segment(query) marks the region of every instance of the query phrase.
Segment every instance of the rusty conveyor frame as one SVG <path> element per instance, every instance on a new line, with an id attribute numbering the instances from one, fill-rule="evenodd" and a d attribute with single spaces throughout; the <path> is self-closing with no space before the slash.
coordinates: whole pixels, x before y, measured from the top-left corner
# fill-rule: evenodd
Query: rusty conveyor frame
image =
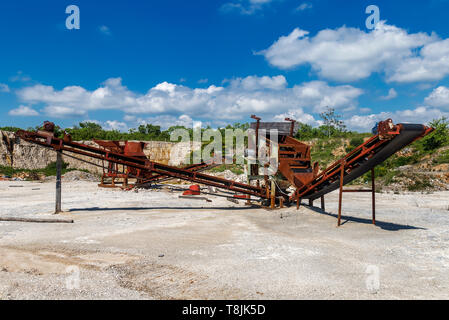
<path id="1" fill-rule="evenodd" d="M 144 177 L 149 182 L 169 177 L 229 190 L 243 195 L 254 196 L 263 200 L 271 200 L 271 208 L 275 205 L 276 198 L 282 208 L 284 201 L 291 202 L 296 200 L 298 209 L 302 199 L 308 199 L 312 206 L 314 200 L 321 198 L 322 208 L 324 209 L 324 195 L 340 188 L 339 198 L 338 225 L 341 225 L 342 196 L 343 192 L 372 192 L 373 223 L 375 224 L 375 167 L 406 146 L 430 133 L 434 130 L 423 125 L 401 124 L 394 126 L 392 120 L 389 119 L 380 123 L 377 128 L 378 132 L 358 147 L 330 166 L 319 174 L 314 173 L 309 181 L 307 177 L 301 185 L 296 185 L 296 192 L 291 196 L 286 195 L 276 184 L 273 179 L 271 185 L 266 181 L 265 186 L 245 184 L 205 174 L 198 172 L 202 165 L 182 168 L 161 164 L 141 157 L 136 157 L 71 141 L 70 137 L 65 135 L 63 139 L 54 137 L 51 127 L 52 123 L 46 123 L 50 130 L 31 132 L 21 130 L 16 133 L 17 136 L 26 141 L 50 148 L 61 154 L 65 152 L 72 153 L 136 169 L 141 173 L 140 178 Z M 370 170 L 372 174 L 372 185 L 370 190 L 344 190 L 342 187 Z M 294 133 L 291 128 L 289 138 Z M 285 160 L 279 158 L 280 162 Z"/>
<path id="2" fill-rule="evenodd" d="M 312 206 L 315 199 L 321 198 L 321 206 L 324 211 L 324 195 L 333 191 L 339 188 L 338 223 L 339 227 L 341 224 L 342 200 L 343 193 L 350 192 L 372 192 L 372 223 L 376 224 L 375 211 L 375 167 L 387 159 L 401 149 L 419 139 L 431 133 L 434 129 L 423 125 L 403 124 L 398 124 L 389 131 L 385 129 L 381 130 L 375 135 L 341 159 L 335 162 L 325 170 L 320 173 L 309 185 L 298 189 L 294 195 L 298 209 L 302 199 L 309 199 L 309 205 Z M 367 190 L 363 190 L 343 189 L 343 186 L 349 183 L 369 171 L 371 171 L 371 189 Z M 383 127 L 386 123 L 392 123 L 391 119 L 379 124 L 379 128 Z M 379 156 L 379 160 L 374 158 Z M 352 174 L 357 170 L 357 174 Z"/>
<path id="3" fill-rule="evenodd" d="M 270 194 L 266 188 L 237 182 L 209 175 L 194 171 L 166 165 L 151 161 L 125 155 L 109 151 L 64 139 L 57 138 L 46 134 L 42 132 L 30 132 L 21 130 L 16 133 L 23 140 L 43 146 L 61 152 L 67 152 L 114 163 L 127 166 L 154 174 L 162 175 L 211 186 L 265 199 L 270 199 Z M 277 197 L 282 195 L 276 192 Z"/>

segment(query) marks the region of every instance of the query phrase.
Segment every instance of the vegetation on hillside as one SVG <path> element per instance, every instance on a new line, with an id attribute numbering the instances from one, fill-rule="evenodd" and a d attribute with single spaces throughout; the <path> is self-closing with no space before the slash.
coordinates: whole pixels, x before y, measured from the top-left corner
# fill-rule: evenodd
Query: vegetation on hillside
<path id="1" fill-rule="evenodd" d="M 0 127 L 0 131 L 14 132 L 14 133 L 21 129 L 17 127 L 11 127 L 7 126 L 9 127 Z"/>
<path id="2" fill-rule="evenodd" d="M 42 169 L 35 169 L 31 170 L 27 169 L 17 169 L 7 166 L 0 166 L 0 175 L 11 177 L 24 174 L 28 178 L 26 179 L 35 180 L 40 176 L 56 176 L 56 162 L 52 162 L 46 167 Z M 77 170 L 78 169 L 68 168 L 68 163 L 64 162 L 62 168 L 62 175 L 68 172 Z M 85 170 L 79 170 L 82 171 L 88 172 Z"/>
<path id="3" fill-rule="evenodd" d="M 333 162 L 363 143 L 365 139 L 373 135 L 369 133 L 361 133 L 349 131 L 339 115 L 333 109 L 329 108 L 319 116 L 321 116 L 323 125 L 315 127 L 302 123 L 298 123 L 299 130 L 294 138 L 312 145 L 312 161 L 320 163 L 321 170 L 325 168 Z M 444 117 L 432 121 L 429 125 L 435 129 L 433 133 L 415 142 L 407 148 L 408 152 L 402 152 L 393 156 L 375 169 L 376 177 L 381 178 L 384 184 L 394 183 L 395 179 L 405 174 L 397 169 L 407 165 L 415 165 L 430 157 L 433 165 L 449 164 L 449 120 Z M 170 137 L 175 129 L 186 129 L 191 140 L 194 136 L 194 129 L 180 126 L 174 126 L 162 131 L 160 126 L 150 124 L 142 125 L 127 132 L 121 132 L 117 130 L 105 130 L 101 125 L 91 122 L 83 122 L 72 128 L 64 129 L 76 141 L 83 141 L 95 139 L 112 140 L 170 141 Z M 216 129 L 222 134 L 222 151 L 225 155 L 225 129 L 240 129 L 244 132 L 251 126 L 247 123 L 236 123 L 223 128 Z M 215 172 L 230 170 L 236 173 L 243 173 L 242 166 L 238 165 L 224 165 L 214 169 Z M 416 178 L 415 184 L 411 186 L 409 190 L 419 190 L 428 186 L 429 182 L 424 179 Z M 34 171 L 48 175 L 55 175 L 55 169 L 52 164 L 46 168 Z M 17 172 L 13 168 L 0 167 L 0 174 L 11 176 Z M 370 172 L 356 182 L 360 183 L 367 183 L 371 179 Z M 0 130 L 16 132 L 19 128 L 13 127 L 4 127 Z M 212 136 L 208 141 L 203 141 L 201 151 L 213 140 Z M 63 130 L 57 126 L 55 134 L 62 137 Z M 201 129 L 202 134 L 211 127 Z M 180 141 L 182 137 L 178 137 L 176 141 Z M 66 166 L 64 172 L 68 171 Z"/>

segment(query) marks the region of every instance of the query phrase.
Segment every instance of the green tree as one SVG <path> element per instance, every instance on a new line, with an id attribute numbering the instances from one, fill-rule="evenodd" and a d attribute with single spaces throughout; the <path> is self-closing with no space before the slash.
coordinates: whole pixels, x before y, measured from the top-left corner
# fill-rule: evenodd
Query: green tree
<path id="1" fill-rule="evenodd" d="M 431 134 L 418 141 L 418 145 L 420 145 L 425 152 L 433 151 L 445 145 L 449 144 L 449 120 L 445 117 L 441 117 L 443 118 L 433 120 L 429 123 L 430 127 L 435 129 Z"/>
<path id="2" fill-rule="evenodd" d="M 326 132 L 327 133 L 327 137 L 329 138 L 336 132 L 341 133 L 346 131 L 346 126 L 342 120 L 340 120 L 342 116 L 335 113 L 335 109 L 331 108 L 328 107 L 326 111 L 321 113 L 320 114 L 320 118 L 321 117 L 324 123 L 323 128 Z"/>

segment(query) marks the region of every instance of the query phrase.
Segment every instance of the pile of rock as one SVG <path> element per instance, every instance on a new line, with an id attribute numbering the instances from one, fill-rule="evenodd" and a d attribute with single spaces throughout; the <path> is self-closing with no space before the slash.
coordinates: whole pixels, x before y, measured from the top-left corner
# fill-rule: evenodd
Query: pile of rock
<path id="1" fill-rule="evenodd" d="M 63 181 L 70 182 L 77 181 L 81 181 L 98 182 L 99 180 L 99 176 L 88 172 L 81 171 L 75 170 L 77 171 L 71 171 L 66 173 L 63 177 Z"/>
<path id="2" fill-rule="evenodd" d="M 218 177 L 223 178 L 229 180 L 235 181 L 241 183 L 245 183 L 247 182 L 247 178 L 245 174 L 238 175 L 229 170 L 224 170 L 226 171 L 215 173 L 207 173 L 207 174 Z"/>

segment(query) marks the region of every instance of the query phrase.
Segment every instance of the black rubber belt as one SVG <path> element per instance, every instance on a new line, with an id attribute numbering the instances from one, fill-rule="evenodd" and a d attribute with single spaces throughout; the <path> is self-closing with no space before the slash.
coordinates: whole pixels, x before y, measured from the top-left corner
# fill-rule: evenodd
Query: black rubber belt
<path id="1" fill-rule="evenodd" d="M 379 151 L 370 159 L 363 163 L 348 174 L 344 176 L 343 183 L 345 185 L 358 178 L 386 160 L 400 150 L 411 143 L 417 138 L 423 134 L 426 126 L 414 124 L 402 124 L 402 132 L 388 143 L 383 145 Z M 326 194 L 339 189 L 340 185 L 340 180 L 338 179 L 330 185 L 323 186 L 317 186 L 317 188 L 323 188 L 315 192 L 312 191 L 301 198 L 308 199 L 315 200 Z"/>

